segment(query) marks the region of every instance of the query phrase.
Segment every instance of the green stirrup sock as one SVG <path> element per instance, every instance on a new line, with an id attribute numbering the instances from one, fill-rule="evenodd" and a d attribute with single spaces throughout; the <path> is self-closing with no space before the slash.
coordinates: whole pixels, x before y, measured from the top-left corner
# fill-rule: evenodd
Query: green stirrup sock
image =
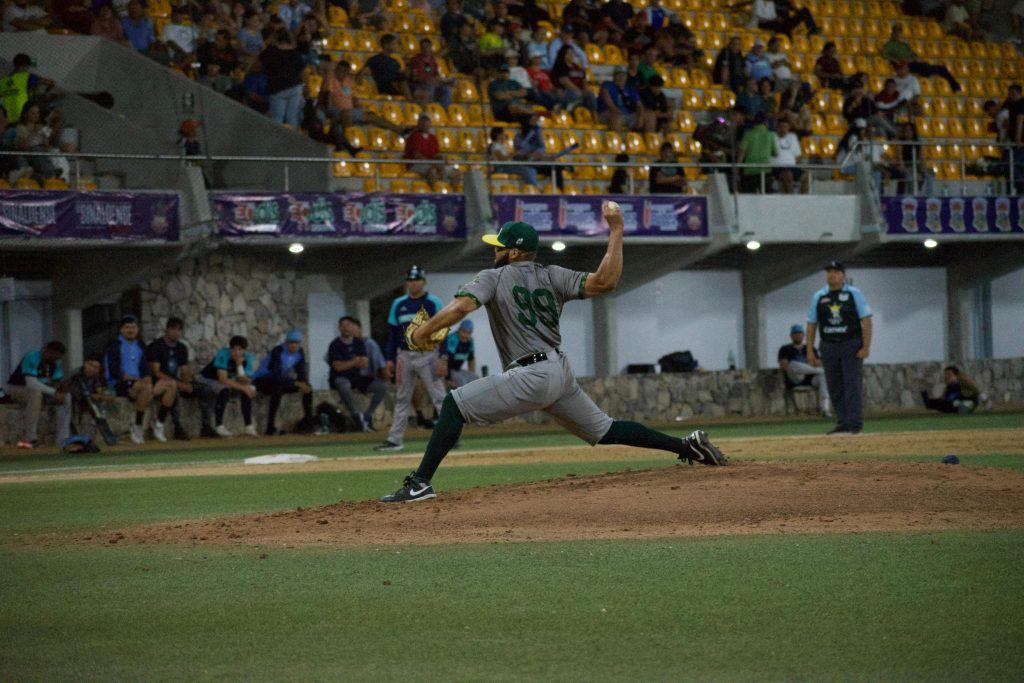
<path id="1" fill-rule="evenodd" d="M 422 460 L 414 475 L 422 481 L 429 482 L 446 455 L 453 448 L 460 438 L 465 421 L 450 391 L 443 401 L 440 413 L 435 423 L 432 433 Z"/>
<path id="2" fill-rule="evenodd" d="M 614 421 L 605 436 L 598 443 L 604 445 L 620 444 L 667 451 L 678 454 L 682 452 L 684 448 L 683 440 L 649 428 L 639 423 L 631 421 Z"/>

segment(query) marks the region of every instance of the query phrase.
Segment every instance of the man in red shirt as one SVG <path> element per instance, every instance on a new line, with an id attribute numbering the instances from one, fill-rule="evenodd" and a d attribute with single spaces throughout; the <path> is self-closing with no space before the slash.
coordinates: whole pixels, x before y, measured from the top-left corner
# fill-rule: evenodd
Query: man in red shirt
<path id="1" fill-rule="evenodd" d="M 419 114 L 416 128 L 407 136 L 403 155 L 404 159 L 440 160 L 440 151 L 438 139 L 431 131 L 431 117 L 426 114 Z M 431 185 L 442 178 L 442 164 L 420 164 L 410 163 L 407 168 L 422 174 Z"/>
<path id="2" fill-rule="evenodd" d="M 441 78 L 432 42 L 428 37 L 420 40 L 420 51 L 409 59 L 408 66 L 409 78 L 413 99 L 423 107 L 432 102 L 437 102 L 446 108 L 451 104 L 451 81 Z"/>

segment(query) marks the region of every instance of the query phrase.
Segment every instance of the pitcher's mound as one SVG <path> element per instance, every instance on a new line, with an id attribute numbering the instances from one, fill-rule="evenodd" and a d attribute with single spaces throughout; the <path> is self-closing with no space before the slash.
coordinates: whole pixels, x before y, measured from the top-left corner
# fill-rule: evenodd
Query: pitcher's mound
<path id="1" fill-rule="evenodd" d="M 684 466 L 455 491 L 443 491 L 443 470 L 439 479 L 439 499 L 408 504 L 348 503 L 277 513 L 154 525 L 90 537 L 89 541 L 139 543 L 242 543 L 248 545 L 366 545 L 673 537 L 723 534 L 840 532 L 1024 526 L 1024 473 L 1009 470 L 904 462 L 744 462 L 721 468 Z"/>

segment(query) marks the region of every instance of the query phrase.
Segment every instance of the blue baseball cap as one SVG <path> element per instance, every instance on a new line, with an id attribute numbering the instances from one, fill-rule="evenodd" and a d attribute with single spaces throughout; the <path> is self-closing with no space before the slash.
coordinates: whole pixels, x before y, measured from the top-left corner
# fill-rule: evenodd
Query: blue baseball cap
<path id="1" fill-rule="evenodd" d="M 468 319 L 464 319 L 459 326 L 459 330 L 473 331 L 474 327 L 472 320 Z"/>
<path id="2" fill-rule="evenodd" d="M 285 339 L 286 343 L 295 342 L 302 342 L 302 335 L 301 331 L 297 329 L 293 329 L 287 333 Z"/>
<path id="3" fill-rule="evenodd" d="M 794 324 L 790 329 L 790 334 L 794 334 L 798 333 L 803 334 L 805 331 L 803 326 L 799 324 Z"/>

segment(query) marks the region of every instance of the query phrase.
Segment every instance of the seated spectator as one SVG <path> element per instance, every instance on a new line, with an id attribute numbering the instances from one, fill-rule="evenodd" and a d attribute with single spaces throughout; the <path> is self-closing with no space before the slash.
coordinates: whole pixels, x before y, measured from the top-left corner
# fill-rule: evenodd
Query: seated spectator
<path id="1" fill-rule="evenodd" d="M 946 33 L 957 36 L 965 40 L 969 41 L 974 39 L 974 29 L 973 22 L 964 4 L 959 0 L 952 0 L 947 6 L 943 22 L 943 26 Z"/>
<path id="2" fill-rule="evenodd" d="M 196 51 L 198 35 L 198 30 L 188 19 L 188 11 L 183 7 L 177 7 L 172 10 L 171 21 L 165 25 L 161 33 L 161 39 L 171 50 L 173 54 L 173 62 L 183 67 L 189 65 L 193 60 Z"/>
<path id="3" fill-rule="evenodd" d="M 652 44 L 646 47 L 643 52 L 641 60 L 638 66 L 638 71 L 642 79 L 641 88 L 646 87 L 652 77 L 660 75 L 657 70 L 656 65 L 659 60 L 659 52 L 657 46 Z"/>
<path id="4" fill-rule="evenodd" d="M 677 164 L 678 160 L 673 144 L 669 142 L 664 142 L 659 149 L 659 156 L 657 160 L 657 165 L 650 166 L 648 184 L 650 194 L 685 194 L 688 190 L 688 185 L 684 170 L 681 166 L 673 165 L 667 167 L 660 164 Z"/>
<path id="5" fill-rule="evenodd" d="M 447 108 L 451 103 L 451 81 L 441 77 L 437 60 L 435 56 L 432 41 L 428 38 L 422 38 L 420 42 L 420 52 L 412 56 L 408 62 L 408 68 L 411 92 L 414 100 L 422 106 L 432 102 L 436 102 Z"/>
<path id="6" fill-rule="evenodd" d="M 779 109 L 779 104 L 780 98 L 774 89 L 774 84 L 770 78 L 763 78 L 757 82 L 757 90 L 764 105 L 764 110 L 770 122 L 775 122 Z"/>
<path id="7" fill-rule="evenodd" d="M 303 106 L 303 84 L 302 75 L 305 68 L 305 60 L 287 30 L 281 30 L 273 36 L 259 58 L 267 80 L 268 112 L 271 119 L 298 129 Z"/>
<path id="8" fill-rule="evenodd" d="M 647 86 L 646 80 L 640 70 L 641 54 L 634 52 L 629 54 L 627 61 L 626 71 L 627 77 L 627 84 L 639 92 Z"/>
<path id="9" fill-rule="evenodd" d="M 616 167 L 612 174 L 608 192 L 611 194 L 623 194 L 627 193 L 629 178 L 629 169 L 622 167 Z M 628 163 L 630 159 L 627 153 L 618 153 L 614 159 L 615 163 Z"/>
<path id="10" fill-rule="evenodd" d="M 843 103 L 843 115 L 849 124 L 858 119 L 862 119 L 884 131 L 887 136 L 895 136 L 896 130 L 891 121 L 880 112 L 874 98 L 868 96 L 864 88 L 859 85 L 854 87 Z M 901 98 L 897 92 L 897 98 Z"/>
<path id="11" fill-rule="evenodd" d="M 387 384 L 382 380 L 377 372 L 371 372 L 371 353 L 361 333 L 359 322 L 351 316 L 344 316 L 339 321 L 339 336 L 331 342 L 327 355 L 327 361 L 330 368 L 329 375 L 329 385 L 338 391 L 341 400 L 349 414 L 363 432 L 373 431 L 373 414 L 387 395 Z M 355 404 L 353 390 L 370 397 L 369 405 L 365 412 L 358 411 Z"/>
<path id="12" fill-rule="evenodd" d="M 367 72 L 371 74 L 379 93 L 383 95 L 401 96 L 407 99 L 411 99 L 407 76 L 403 71 L 400 63 L 392 56 L 397 52 L 398 40 L 394 34 L 384 34 L 380 39 L 381 52 L 374 55 L 367 60 L 364 66 L 357 74 L 357 78 L 363 78 Z"/>
<path id="13" fill-rule="evenodd" d="M 70 435 L 72 398 L 60 382 L 65 378 L 61 361 L 66 351 L 65 347 L 60 341 L 51 341 L 41 349 L 27 353 L 22 358 L 8 380 L 6 391 L 11 398 L 25 406 L 23 416 L 23 438 L 17 442 L 17 447 L 30 449 L 38 446 L 38 422 L 44 405 L 57 405 L 57 443 L 62 444 Z"/>
<path id="14" fill-rule="evenodd" d="M 484 32 L 477 38 L 477 48 L 481 64 L 484 69 L 491 72 L 497 70 L 504 61 L 504 54 L 510 47 L 503 37 L 504 33 L 504 27 L 495 21 L 489 21 Z"/>
<path id="15" fill-rule="evenodd" d="M 160 407 L 157 421 L 153 424 L 153 435 L 159 442 L 167 441 L 162 424 L 176 398 L 176 388 L 175 383 L 162 379 L 154 383 L 150 369 L 146 364 L 145 346 L 139 337 L 138 319 L 133 315 L 126 315 L 120 320 L 118 337 L 108 344 L 103 354 L 105 378 L 108 388 L 113 389 L 117 396 L 129 398 L 135 404 L 135 417 L 129 435 L 134 444 L 144 443 L 144 424 L 146 413 L 154 398 L 160 398 Z"/>
<path id="16" fill-rule="evenodd" d="M 331 121 L 331 138 L 334 145 L 346 148 L 351 155 L 357 153 L 361 150 L 351 145 L 345 136 L 345 128 L 365 125 L 379 127 L 403 136 L 409 129 L 394 124 L 371 110 L 362 108 L 355 92 L 355 75 L 349 63 L 345 61 L 339 61 L 334 67 L 326 72 L 321 88 L 320 98 L 323 103 L 325 116 Z"/>
<path id="17" fill-rule="evenodd" d="M 432 131 L 432 124 L 430 116 L 426 114 L 420 114 L 417 121 L 417 126 L 406 138 L 403 158 L 409 160 L 442 161 L 438 139 Z M 441 164 L 409 163 L 407 169 L 420 173 L 429 183 L 433 184 L 443 179 L 444 171 Z"/>
<path id="18" fill-rule="evenodd" d="M 534 85 L 535 102 L 550 109 L 563 104 L 564 99 L 554 85 L 547 70 L 542 67 L 542 56 L 534 55 L 526 71 L 531 81 Z"/>
<path id="19" fill-rule="evenodd" d="M 896 66 L 896 73 L 893 79 L 900 99 L 905 103 L 909 113 L 916 113 L 919 109 L 918 101 L 922 92 L 920 83 L 916 77 L 912 75 L 907 62 L 899 62 Z"/>
<path id="20" fill-rule="evenodd" d="M 798 80 L 791 80 L 779 96 L 779 119 L 786 118 L 790 123 L 792 131 L 801 136 L 811 135 L 813 122 L 810 113 L 805 105 L 810 97 L 809 88 L 804 87 Z"/>
<path id="21" fill-rule="evenodd" d="M 891 176 L 890 167 L 886 162 L 884 149 L 881 143 L 877 141 L 875 129 L 862 119 L 856 119 L 837 146 L 836 158 L 842 174 L 857 175 L 858 167 L 865 165 L 870 173 L 876 193 L 882 194 L 884 183 Z M 902 172 L 897 168 L 897 175 Z"/>
<path id="22" fill-rule="evenodd" d="M 234 396 L 239 396 L 244 425 L 244 434 L 251 436 L 258 436 L 252 418 L 252 401 L 257 391 L 252 382 L 253 364 L 253 355 L 247 351 L 248 341 L 244 336 L 235 336 L 230 339 L 228 346 L 220 349 L 212 361 L 203 368 L 197 381 L 205 384 L 216 397 L 215 414 L 215 433 L 221 437 L 230 437 L 234 434 L 224 426 L 223 422 L 227 403 Z"/>
<path id="23" fill-rule="evenodd" d="M 225 29 L 220 29 L 216 33 L 213 41 L 205 41 L 199 47 L 196 53 L 197 59 L 200 64 L 200 72 L 205 75 L 209 72 L 209 67 L 214 64 L 219 65 L 219 73 L 228 74 L 238 65 L 238 55 L 232 45 L 230 32 Z"/>
<path id="24" fill-rule="evenodd" d="M 847 79 L 843 74 L 841 65 L 838 59 L 838 51 L 835 43 L 830 41 L 824 45 L 821 53 L 815 63 L 814 74 L 819 80 L 820 85 L 825 88 L 845 90 L 847 86 Z"/>
<path id="25" fill-rule="evenodd" d="M 995 137 L 997 142 L 1004 142 L 1007 138 L 1007 125 L 1009 114 L 1009 110 L 1001 107 L 995 100 L 989 99 L 983 105 L 983 110 L 986 115 L 990 119 L 986 127 L 987 132 Z"/>
<path id="26" fill-rule="evenodd" d="M 794 80 L 794 77 L 789 60 L 782 47 L 781 41 L 777 36 L 773 36 L 768 42 L 767 49 L 764 53 L 763 57 L 768 62 L 771 67 L 771 76 L 774 82 L 776 90 L 783 90 L 787 88 L 790 81 Z"/>
<path id="27" fill-rule="evenodd" d="M 767 113 L 767 103 L 761 95 L 759 83 L 753 78 L 748 78 L 744 88 L 736 95 L 736 106 L 742 106 L 751 117 Z"/>
<path id="28" fill-rule="evenodd" d="M 526 161 L 549 161 L 556 158 L 547 152 L 545 142 L 540 127 L 540 116 L 537 112 L 533 112 L 528 119 L 524 119 L 523 123 L 514 138 L 514 153 L 516 159 Z M 551 178 L 560 191 L 564 185 L 562 167 L 557 165 L 533 166 L 539 175 Z"/>
<path id="29" fill-rule="evenodd" d="M 113 398 L 105 393 L 102 372 L 102 354 L 92 354 L 86 358 L 82 366 L 70 378 L 68 390 L 72 399 L 72 408 L 79 414 L 72 418 L 70 429 L 71 433 L 80 433 L 82 429 L 82 419 L 85 412 L 90 415 L 107 445 L 116 445 L 117 439 L 107 421 L 103 403 Z"/>
<path id="30" fill-rule="evenodd" d="M 655 76 L 650 79 L 647 87 L 639 91 L 642 108 L 642 127 L 645 132 L 656 132 L 669 133 L 675 110 L 668 100 L 663 90 L 664 82 L 661 76 Z"/>
<path id="31" fill-rule="evenodd" d="M 570 24 L 563 24 L 560 30 L 559 35 L 550 41 L 547 48 L 547 62 L 548 68 L 552 70 L 556 67 L 560 55 L 564 47 L 568 46 L 572 48 L 575 58 L 575 63 L 586 72 L 588 66 L 587 57 L 584 49 L 577 44 L 574 37 L 574 27 Z"/>
<path id="32" fill-rule="evenodd" d="M 557 88 L 563 92 L 561 96 L 569 109 L 581 104 L 594 113 L 597 105 L 595 96 L 587 89 L 586 76 L 586 70 L 577 59 L 576 52 L 573 45 L 565 45 L 560 50 L 551 71 L 551 79 Z"/>
<path id="33" fill-rule="evenodd" d="M 455 69 L 461 73 L 472 74 L 479 78 L 483 76 L 485 71 L 482 64 L 478 43 L 472 25 L 467 23 L 460 26 L 455 39 L 449 42 L 446 54 Z"/>
<path id="34" fill-rule="evenodd" d="M 496 120 L 518 123 L 531 114 L 532 108 L 527 102 L 527 91 L 521 84 L 510 77 L 510 70 L 508 65 L 502 65 L 497 76 L 488 86 L 488 94 L 491 104 L 492 114 Z"/>
<path id="35" fill-rule="evenodd" d="M 182 340 L 184 324 L 180 318 L 171 317 L 166 321 L 164 335 L 150 343 L 146 350 L 146 358 L 154 383 L 167 382 L 175 385 L 176 395 L 170 413 L 174 427 L 173 438 L 179 440 L 189 440 L 189 435 L 181 421 L 181 398 L 198 398 L 201 415 L 201 426 L 200 437 L 210 437 L 215 436 L 212 425 L 213 404 L 214 396 L 208 386 L 193 381 L 194 375 L 189 356 L 189 349 Z M 158 421 L 163 421 L 158 414 Z"/>
<path id="36" fill-rule="evenodd" d="M 120 43 L 126 42 L 121 20 L 115 14 L 112 8 L 109 4 L 103 3 L 97 11 L 97 17 L 92 23 L 90 30 L 91 35 L 96 36 Z"/>
<path id="37" fill-rule="evenodd" d="M 284 23 L 286 29 L 290 31 L 295 31 L 303 21 L 308 14 L 312 11 L 311 7 L 301 0 L 284 0 L 277 5 L 277 15 Z M 356 19 L 361 21 L 361 16 L 357 15 Z M 355 0 L 357 5 L 359 0 Z M 373 0 L 379 4 L 377 0 Z"/>
<path id="38" fill-rule="evenodd" d="M 718 84 L 727 86 L 735 93 L 740 93 L 747 81 L 744 56 L 742 52 L 740 38 L 732 37 L 726 47 L 722 49 L 716 59 L 712 73 L 713 81 Z"/>
<path id="39" fill-rule="evenodd" d="M 625 0 L 611 0 L 602 6 L 601 11 L 600 27 L 610 34 L 612 43 L 619 42 L 626 28 L 630 23 L 635 13 L 633 7 Z"/>
<path id="40" fill-rule="evenodd" d="M 819 32 L 819 31 L 809 10 L 805 8 L 795 9 L 790 0 L 754 0 L 753 5 L 751 23 L 758 28 L 791 36 L 794 29 L 802 23 L 810 36 Z"/>
<path id="41" fill-rule="evenodd" d="M 509 77 L 520 85 L 526 92 L 526 100 L 539 104 L 547 109 L 553 108 L 556 103 L 555 98 L 545 92 L 539 90 L 535 85 L 528 70 L 519 64 L 520 58 L 519 53 L 513 50 L 506 53 L 506 61 L 509 67 Z M 548 85 L 551 81 L 548 77 Z"/>
<path id="42" fill-rule="evenodd" d="M 242 101 L 251 108 L 262 113 L 267 113 L 269 108 L 269 96 L 267 75 L 263 72 L 261 61 L 257 58 L 249 68 L 245 75 L 243 82 Z"/>
<path id="43" fill-rule="evenodd" d="M 52 20 L 45 10 L 37 5 L 33 0 L 14 0 L 4 11 L 3 18 L 3 28 L 5 32 L 25 32 L 44 31 L 51 26 Z"/>
<path id="44" fill-rule="evenodd" d="M 508 138 L 503 128 L 493 127 L 490 132 L 490 142 L 487 149 L 488 160 L 505 162 L 515 160 L 515 149 L 513 143 Z M 518 175 L 525 184 L 536 187 L 538 183 L 538 177 L 537 170 L 531 166 L 495 166 L 492 172 Z"/>
<path id="45" fill-rule="evenodd" d="M 894 125 L 894 121 L 897 114 L 907 109 L 907 103 L 903 98 L 898 89 L 895 79 L 889 77 L 885 82 L 882 91 L 875 95 L 874 100 L 874 104 L 877 111 L 878 119 L 884 119 L 886 123 L 882 128 L 888 130 Z"/>
<path id="46" fill-rule="evenodd" d="M 927 409 L 945 413 L 951 413 L 968 414 L 974 411 L 982 401 L 982 396 L 975 382 L 965 373 L 956 366 L 946 366 L 943 371 L 943 376 L 945 387 L 942 397 L 932 398 L 927 390 L 922 390 L 921 394 L 924 404 Z"/>
<path id="47" fill-rule="evenodd" d="M 127 6 L 127 16 L 122 19 L 122 30 L 132 47 L 139 52 L 146 53 L 156 41 L 153 24 L 145 14 L 142 4 L 137 0 L 131 0 Z"/>
<path id="48" fill-rule="evenodd" d="M 462 26 L 468 24 L 472 26 L 475 20 L 471 17 L 464 13 L 461 0 L 448 0 L 445 12 L 441 15 L 440 22 L 440 31 L 442 38 L 445 43 L 450 43 L 456 39 Z"/>
<path id="49" fill-rule="evenodd" d="M 386 24 L 387 18 L 385 13 L 383 4 L 381 0 L 354 0 L 349 5 L 350 13 L 350 17 L 353 27 L 358 28 L 372 28 L 378 31 L 383 30 Z"/>
<path id="50" fill-rule="evenodd" d="M 263 22 L 260 14 L 254 11 L 250 10 L 245 13 L 243 26 L 236 35 L 241 52 L 250 59 L 248 61 L 254 61 L 265 47 L 263 35 Z"/>
<path id="51" fill-rule="evenodd" d="M 602 84 L 598 101 L 598 109 L 600 120 L 611 129 L 621 133 L 638 128 L 644 116 L 644 112 L 638 92 L 626 83 L 626 70 L 618 66 L 614 71 L 612 79 Z"/>
<path id="52" fill-rule="evenodd" d="M 49 120 L 43 119 L 43 110 L 38 103 L 31 101 L 21 109 L 21 117 L 15 129 L 13 148 L 29 152 L 52 152 L 57 143 L 64 123 L 63 116 L 58 109 L 50 113 Z M 57 168 L 51 158 L 38 156 L 26 157 L 26 165 L 43 178 L 51 178 L 57 176 Z"/>
<path id="53" fill-rule="evenodd" d="M 654 42 L 655 36 L 648 23 L 646 12 L 639 12 L 633 16 L 629 26 L 623 34 L 621 41 L 621 48 L 625 51 L 631 53 L 641 53 Z"/>
<path id="54" fill-rule="evenodd" d="M 674 48 L 670 55 L 661 40 L 657 43 L 659 50 L 666 53 L 666 57 L 673 65 L 690 69 L 698 67 L 704 54 L 697 44 L 696 36 L 686 25 L 679 21 L 674 21 L 659 35 L 664 35 L 665 39 L 664 43 Z"/>
<path id="55" fill-rule="evenodd" d="M 760 81 L 764 78 L 771 79 L 773 75 L 773 70 L 771 65 L 765 55 L 765 45 L 759 40 L 757 40 L 748 54 L 745 61 L 745 67 L 748 77 Z"/>
<path id="56" fill-rule="evenodd" d="M 802 151 L 800 141 L 796 134 L 791 131 L 789 119 L 781 118 L 777 123 L 777 128 L 775 132 L 775 141 L 776 153 L 771 159 L 775 178 L 779 184 L 780 191 L 785 194 L 793 194 L 795 183 L 800 181 L 803 175 L 803 171 L 796 166 L 801 161 Z"/>
<path id="57" fill-rule="evenodd" d="M 534 59 L 540 57 L 540 67 L 546 70 L 550 68 L 551 64 L 548 60 L 548 41 L 544 39 L 546 35 L 544 27 L 539 27 L 534 29 L 529 40 L 524 47 L 524 51 L 528 64 L 532 64 Z"/>
<path id="58" fill-rule="evenodd" d="M 812 386 L 817 390 L 821 414 L 826 417 L 831 415 L 829 394 L 824 378 L 824 372 L 823 368 L 810 365 L 807 360 L 807 347 L 804 340 L 805 334 L 803 326 L 798 324 L 792 326 L 790 332 L 791 343 L 780 346 L 777 356 L 778 363 L 788 390 L 801 386 Z"/>
<path id="59" fill-rule="evenodd" d="M 884 57 L 895 64 L 906 63 L 910 73 L 924 77 L 938 76 L 947 81 L 954 93 L 961 91 L 962 87 L 945 66 L 926 63 L 919 60 L 917 55 L 903 38 L 903 29 L 901 24 L 897 23 L 892 26 L 890 39 L 882 48 L 881 53 Z"/>
<path id="60" fill-rule="evenodd" d="M 285 342 L 276 346 L 262 360 L 253 377 L 254 386 L 262 394 L 270 397 L 267 416 L 266 435 L 271 436 L 284 434 L 276 428 L 276 417 L 284 394 L 299 393 L 301 397 L 304 424 L 311 424 L 313 419 L 312 412 L 312 388 L 309 383 L 307 362 L 301 345 L 302 335 L 299 330 L 292 330 L 286 334 Z"/>
<path id="61" fill-rule="evenodd" d="M 10 74 L 0 79 L 0 98 L 8 124 L 14 124 L 21 119 L 24 106 L 33 98 L 37 103 L 50 100 L 50 92 L 55 85 L 53 81 L 31 73 L 32 59 L 27 53 L 17 53 L 12 60 L 12 69 Z"/>
<path id="62" fill-rule="evenodd" d="M 646 15 L 648 25 L 655 31 L 659 31 L 668 26 L 674 14 L 672 11 L 662 6 L 661 0 L 650 0 L 647 7 L 641 11 Z"/>
<path id="63" fill-rule="evenodd" d="M 199 78 L 198 82 L 208 87 L 221 94 L 227 94 L 233 85 L 233 81 L 230 75 L 222 72 L 221 67 L 218 63 L 211 63 L 207 65 L 206 72 Z"/>
<path id="64" fill-rule="evenodd" d="M 739 144 L 738 162 L 742 164 L 760 164 L 752 166 L 745 166 L 741 169 L 740 178 L 740 191 L 747 193 L 761 193 L 770 189 L 766 182 L 766 177 L 770 170 L 771 159 L 778 154 L 775 136 L 766 126 L 767 116 L 763 113 L 753 115 L 754 124 L 744 132 Z"/>

